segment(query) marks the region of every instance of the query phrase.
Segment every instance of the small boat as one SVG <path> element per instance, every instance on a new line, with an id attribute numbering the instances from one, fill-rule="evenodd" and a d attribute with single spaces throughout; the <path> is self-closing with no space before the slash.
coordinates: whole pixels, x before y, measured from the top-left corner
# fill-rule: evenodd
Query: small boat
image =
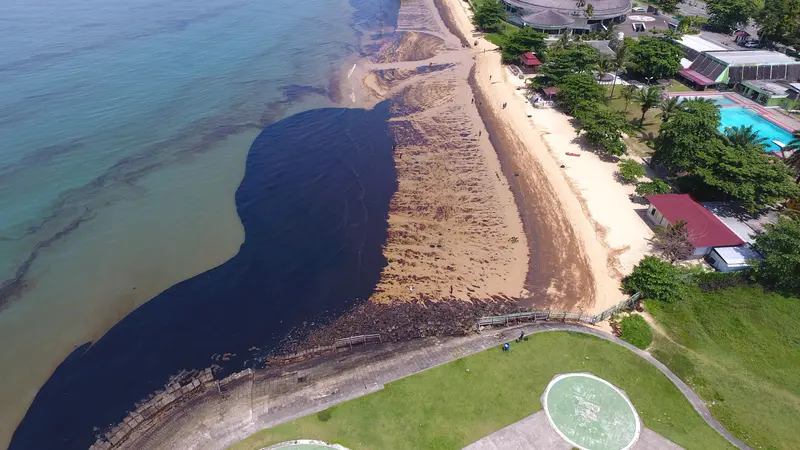
<path id="1" fill-rule="evenodd" d="M 565 152 L 565 154 L 569 156 L 579 157 L 582 155 L 578 154 L 569 152 Z"/>

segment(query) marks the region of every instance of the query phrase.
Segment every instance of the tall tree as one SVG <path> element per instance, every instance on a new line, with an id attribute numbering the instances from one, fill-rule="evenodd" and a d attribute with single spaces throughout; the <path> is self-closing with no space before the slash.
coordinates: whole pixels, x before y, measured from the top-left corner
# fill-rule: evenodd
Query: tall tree
<path id="1" fill-rule="evenodd" d="M 657 4 L 661 10 L 667 13 L 673 13 L 677 11 L 677 6 L 680 0 L 657 0 Z"/>
<path id="2" fill-rule="evenodd" d="M 571 113 L 585 105 L 595 105 L 603 102 L 605 90 L 602 86 L 598 84 L 593 75 L 586 73 L 572 73 L 562 78 L 562 82 L 557 85 L 559 89 L 557 96 L 557 102 Z"/>
<path id="3" fill-rule="evenodd" d="M 620 71 L 625 69 L 629 61 L 630 51 L 629 53 L 630 46 L 627 41 L 623 40 L 618 46 L 615 51 L 615 54 L 613 58 L 614 80 L 609 98 L 613 98 L 615 88 L 618 75 Z M 627 111 L 627 104 L 626 109 Z"/>
<path id="4" fill-rule="evenodd" d="M 661 111 L 660 116 L 662 123 L 668 121 L 681 107 L 681 98 L 678 96 L 670 96 L 672 97 L 667 97 L 661 100 L 659 107 Z"/>
<path id="5" fill-rule="evenodd" d="M 635 100 L 640 106 L 642 113 L 640 120 L 640 126 L 642 126 L 647 112 L 651 109 L 658 106 L 661 102 L 662 98 L 662 91 L 660 87 L 647 86 L 640 90 L 638 92 Z"/>
<path id="6" fill-rule="evenodd" d="M 756 19 L 759 29 L 759 37 L 763 40 L 778 42 L 791 46 L 800 46 L 800 0 L 764 0 L 764 6 L 757 15 Z"/>
<path id="7" fill-rule="evenodd" d="M 753 18 L 758 9 L 756 3 L 752 0 L 711 0 L 705 4 L 709 17 L 708 24 L 715 30 L 728 33 L 747 24 L 751 18 Z"/>
<path id="8" fill-rule="evenodd" d="M 666 302 L 674 302 L 680 299 L 683 289 L 683 285 L 681 281 L 681 271 L 673 265 L 655 256 L 645 256 L 633 269 L 630 275 L 623 280 L 623 289 L 630 294 L 638 292 L 645 298 Z"/>
<path id="9" fill-rule="evenodd" d="M 621 96 L 625 101 L 625 109 L 624 111 L 626 114 L 630 103 L 635 97 L 638 91 L 636 87 L 632 85 L 624 85 L 621 91 Z"/>
<path id="10" fill-rule="evenodd" d="M 683 55 L 681 48 L 673 42 L 659 37 L 653 37 L 645 36 L 638 39 L 631 50 L 631 65 L 635 72 L 646 78 L 668 78 L 674 76 L 681 68 L 680 61 Z"/>
<path id="11" fill-rule="evenodd" d="M 766 145 L 767 139 L 761 136 L 758 132 L 753 129 L 753 126 L 743 126 L 725 127 L 724 134 L 729 143 L 734 146 L 757 146 L 764 150 Z"/>
<path id="12" fill-rule="evenodd" d="M 537 31 L 530 27 L 525 27 L 515 31 L 507 36 L 502 46 L 502 61 L 509 64 L 518 62 L 521 55 L 527 52 L 533 52 L 542 58 L 548 46 L 545 41 L 546 35 Z"/>
<path id="13" fill-rule="evenodd" d="M 474 3 L 474 12 L 472 20 L 473 24 L 483 31 L 492 32 L 499 32 L 504 22 L 507 17 L 507 13 L 502 3 L 498 0 L 481 0 Z"/>
<path id="14" fill-rule="evenodd" d="M 584 137 L 588 142 L 601 147 L 608 153 L 614 155 L 619 156 L 625 153 L 627 149 L 622 139 L 622 133 L 628 129 L 628 122 L 622 114 L 609 108 L 601 103 L 582 103 L 574 112 L 575 116 L 579 123 L 578 131 L 584 131 Z"/>
<path id="15" fill-rule="evenodd" d="M 643 166 L 632 159 L 623 159 L 618 164 L 620 176 L 625 184 L 634 184 L 638 179 L 643 177 L 646 175 L 646 171 Z"/>
<path id="16" fill-rule="evenodd" d="M 695 149 L 691 164 L 688 170 L 691 174 L 701 180 L 704 186 L 699 194 L 719 192 L 731 199 L 739 200 L 748 211 L 755 212 L 792 198 L 800 197 L 800 186 L 794 183 L 791 169 L 778 158 L 767 153 L 759 146 L 731 146 L 720 137 L 716 137 Z"/>
<path id="17" fill-rule="evenodd" d="M 655 179 L 648 182 L 640 182 L 636 183 L 635 192 L 639 196 L 661 194 L 671 193 L 672 189 L 669 184 L 659 179 Z"/>
<path id="18" fill-rule="evenodd" d="M 598 70 L 600 80 L 602 80 L 603 76 L 613 70 L 614 66 L 613 60 L 610 56 L 603 54 L 599 54 L 595 64 Z"/>
<path id="19" fill-rule="evenodd" d="M 688 169 L 693 166 L 693 158 L 697 148 L 705 145 L 719 134 L 718 129 L 720 118 L 719 108 L 716 104 L 695 100 L 683 101 L 680 109 L 674 113 L 668 122 L 663 122 L 658 135 L 655 140 L 655 152 L 652 159 L 656 162 L 662 164 L 674 174 Z"/>
<path id="20" fill-rule="evenodd" d="M 550 49 L 548 52 L 547 62 L 540 68 L 539 75 L 535 79 L 537 84 L 541 86 L 552 86 L 561 83 L 564 78 L 569 75 L 579 73 L 590 73 L 595 66 L 598 53 L 596 49 L 585 43 L 573 43 L 564 49 L 556 50 Z"/>
<path id="21" fill-rule="evenodd" d="M 756 266 L 756 278 L 767 286 L 796 295 L 800 293 L 800 241 L 800 221 L 781 217 L 775 225 L 766 225 L 766 232 L 755 236 L 755 247 L 765 258 Z"/>

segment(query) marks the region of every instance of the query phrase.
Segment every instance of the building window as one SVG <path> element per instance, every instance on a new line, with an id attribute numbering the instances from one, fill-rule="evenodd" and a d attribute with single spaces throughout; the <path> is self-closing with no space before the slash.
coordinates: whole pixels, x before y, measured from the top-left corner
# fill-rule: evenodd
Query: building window
<path id="1" fill-rule="evenodd" d="M 653 216 L 657 213 L 656 212 L 655 208 L 652 209 L 650 214 Z"/>

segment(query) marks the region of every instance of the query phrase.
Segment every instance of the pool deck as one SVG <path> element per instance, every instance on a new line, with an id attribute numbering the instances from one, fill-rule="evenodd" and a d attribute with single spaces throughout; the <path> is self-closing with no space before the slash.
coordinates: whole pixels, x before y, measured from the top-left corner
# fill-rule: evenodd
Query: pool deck
<path id="1" fill-rule="evenodd" d="M 795 130 L 800 130 L 800 120 L 781 114 L 763 106 L 754 101 L 734 92 L 703 91 L 699 92 L 683 92 L 671 93 L 670 96 L 691 97 L 717 97 L 721 96 L 736 103 L 728 105 L 720 105 L 721 108 L 738 107 L 745 107 L 754 111 L 762 118 L 791 133 Z"/>

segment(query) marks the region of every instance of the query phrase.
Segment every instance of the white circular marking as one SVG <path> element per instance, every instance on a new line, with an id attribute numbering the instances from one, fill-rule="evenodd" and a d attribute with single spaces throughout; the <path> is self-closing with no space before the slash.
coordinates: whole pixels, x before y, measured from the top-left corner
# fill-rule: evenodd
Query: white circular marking
<path id="1" fill-rule="evenodd" d="M 648 16 L 632 15 L 628 17 L 631 21 L 644 22 L 652 22 L 656 20 L 655 18 Z"/>
<path id="2" fill-rule="evenodd" d="M 561 438 L 571 445 L 581 450 L 591 450 L 576 443 L 562 433 L 551 417 L 547 404 L 549 393 L 552 387 L 559 381 L 566 378 L 577 377 L 590 378 L 599 381 L 613 389 L 625 402 L 629 407 L 635 419 L 635 431 L 630 443 L 620 450 L 629 450 L 638 440 L 641 430 L 641 425 L 639 416 L 635 408 L 625 393 L 609 382 L 590 373 L 571 373 L 558 375 L 551 380 L 546 389 L 542 398 L 543 408 L 549 423 Z"/>

